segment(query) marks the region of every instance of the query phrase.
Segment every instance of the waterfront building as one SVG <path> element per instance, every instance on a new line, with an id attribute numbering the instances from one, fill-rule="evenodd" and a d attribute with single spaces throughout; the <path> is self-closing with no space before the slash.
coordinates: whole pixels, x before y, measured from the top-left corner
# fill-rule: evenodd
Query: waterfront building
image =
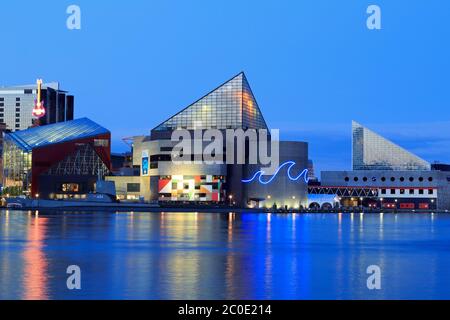
<path id="1" fill-rule="evenodd" d="M 401 147 L 354 121 L 352 123 L 352 164 L 353 170 L 430 170 L 431 164 Z"/>
<path id="2" fill-rule="evenodd" d="M 33 197 L 46 199 L 81 198 L 85 197 L 87 193 L 94 191 L 97 179 L 101 178 L 110 173 L 111 168 L 110 145 L 111 135 L 109 131 L 88 118 L 82 118 L 75 120 L 51 124 L 5 134 L 3 145 L 3 192 L 13 194 L 26 194 Z"/>
<path id="3" fill-rule="evenodd" d="M 38 90 L 36 85 L 21 85 L 17 86 L 0 87 L 0 123 L 6 124 L 6 130 L 11 131 L 24 130 L 36 124 L 36 119 L 33 115 L 33 109 L 37 98 Z M 74 96 L 61 89 L 58 82 L 42 84 L 41 97 L 45 107 L 45 116 L 39 119 L 39 124 L 42 125 L 73 120 L 74 116 Z"/>
<path id="4" fill-rule="evenodd" d="M 179 142 L 171 140 L 173 131 L 183 129 L 189 131 L 196 140 L 194 131 L 217 130 L 224 133 L 229 130 L 241 130 L 248 133 L 252 130 L 257 133 L 269 129 L 244 73 L 240 73 L 158 125 L 152 130 L 149 136 L 133 137 L 133 168 L 139 168 L 139 177 L 128 178 L 123 176 L 109 176 L 107 180 L 115 181 L 118 196 L 124 198 L 140 198 L 165 204 L 176 204 L 189 203 L 193 204 L 218 205 L 224 204 L 242 207 L 269 207 L 296 208 L 307 205 L 307 185 L 308 143 L 298 141 L 279 141 L 279 160 L 280 170 L 274 175 L 257 179 L 255 175 L 262 168 L 261 159 L 257 158 L 257 163 L 250 163 L 247 158 L 244 163 L 239 164 L 226 162 L 207 164 L 201 161 L 187 164 L 176 164 L 172 161 L 173 149 Z M 216 156 L 225 160 L 227 151 L 233 150 L 235 154 L 258 143 L 250 134 L 242 145 L 236 144 L 230 145 L 228 141 L 223 141 L 223 149 Z M 193 151 L 190 155 L 194 161 L 199 155 Z M 268 135 L 265 141 L 269 147 L 272 137 Z M 202 151 L 208 142 L 201 141 Z"/>
<path id="5" fill-rule="evenodd" d="M 399 147 L 386 139 L 353 121 L 352 130 L 353 170 L 345 171 L 321 171 L 321 186 L 309 186 L 309 195 L 332 195 L 339 199 L 341 206 L 348 207 L 397 209 L 450 210 L 450 173 L 445 165 L 431 165 L 410 152 Z M 320 206 L 322 203 L 314 203 L 310 206 Z"/>

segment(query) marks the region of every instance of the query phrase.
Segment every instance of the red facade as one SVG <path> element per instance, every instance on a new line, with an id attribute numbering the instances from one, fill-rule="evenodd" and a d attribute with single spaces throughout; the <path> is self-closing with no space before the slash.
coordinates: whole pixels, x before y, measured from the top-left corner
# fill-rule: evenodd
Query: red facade
<path id="1" fill-rule="evenodd" d="M 49 170 L 53 166 L 75 152 L 80 145 L 81 144 L 90 144 L 94 149 L 107 167 L 111 170 L 111 133 L 103 134 L 86 138 L 48 145 L 46 146 L 34 148 L 32 152 L 32 176 L 31 193 L 33 196 L 39 193 L 39 176 Z M 93 141 L 98 139 L 107 140 L 109 144 L 106 146 L 95 146 Z"/>

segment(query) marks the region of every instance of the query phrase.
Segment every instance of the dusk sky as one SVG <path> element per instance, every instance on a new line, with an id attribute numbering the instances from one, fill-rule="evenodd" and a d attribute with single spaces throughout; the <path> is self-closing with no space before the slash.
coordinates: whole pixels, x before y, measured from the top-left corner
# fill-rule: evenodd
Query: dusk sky
<path id="1" fill-rule="evenodd" d="M 47 82 L 59 81 L 63 88 L 75 95 L 75 117 L 89 117 L 112 131 L 114 152 L 126 151 L 127 146 L 121 141 L 123 137 L 146 134 L 158 124 L 241 71 L 245 72 L 267 122 L 271 128 L 280 128 L 282 139 L 306 141 L 310 143 L 310 155 L 318 170 L 351 168 L 351 120 L 355 120 L 415 153 L 428 161 L 450 162 L 450 99 L 449 95 L 450 59 L 450 28 L 447 18 L 450 7 L 450 0 L 385 1 L 377 0 L 240 1 L 192 0 L 66 1 L 60 0 L 16 1 L 0 3 L 0 85 L 33 84 L 38 76 Z M 380 5 L 382 14 L 382 30 L 369 30 L 366 26 L 366 8 L 371 4 Z M 81 30 L 69 30 L 66 26 L 66 9 L 71 3 L 81 7 Z"/>

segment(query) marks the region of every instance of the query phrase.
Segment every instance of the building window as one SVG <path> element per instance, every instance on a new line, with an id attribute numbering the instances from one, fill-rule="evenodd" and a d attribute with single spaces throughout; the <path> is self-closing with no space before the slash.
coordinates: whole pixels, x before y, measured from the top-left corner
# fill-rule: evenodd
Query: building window
<path id="1" fill-rule="evenodd" d="M 4 103 L 2 101 L 0 104 L 0 107 L 4 107 Z"/>
<path id="2" fill-rule="evenodd" d="M 433 180 L 432 176 L 431 178 L 430 176 L 428 179 L 429 182 L 432 182 Z"/>
<path id="3" fill-rule="evenodd" d="M 428 192 L 429 195 L 433 195 L 434 191 L 433 189 L 429 189 Z"/>
<path id="4" fill-rule="evenodd" d="M 16 117 L 20 117 L 20 113 L 16 113 Z"/>
<path id="5" fill-rule="evenodd" d="M 358 177 L 354 177 L 354 181 L 356 182 L 360 179 Z"/>
<path id="6" fill-rule="evenodd" d="M 396 189 L 391 189 L 390 192 L 391 195 L 394 195 L 396 193 L 395 190 Z"/>
<path id="7" fill-rule="evenodd" d="M 385 182 L 386 180 L 385 176 L 384 178 L 383 176 L 381 179 L 382 182 Z"/>
<path id="8" fill-rule="evenodd" d="M 344 181 L 345 180 L 347 182 L 349 182 L 350 178 L 349 180 L 349 177 L 345 177 Z"/>
<path id="9" fill-rule="evenodd" d="M 16 124 L 15 126 L 16 128 L 20 128 L 20 124 Z"/>
<path id="10" fill-rule="evenodd" d="M 0 97 L 0 101 L 2 101 L 3 103 L 4 99 L 3 97 L 2 97 Z"/>
<path id="11" fill-rule="evenodd" d="M 94 139 L 94 146 L 97 147 L 108 147 L 109 144 L 107 139 Z"/>
<path id="12" fill-rule="evenodd" d="M 367 177 L 363 177 L 363 181 L 366 182 L 368 181 L 368 178 Z"/>
<path id="13" fill-rule="evenodd" d="M 419 189 L 419 195 L 423 195 L 424 194 L 424 190 L 423 189 Z"/>
<path id="14" fill-rule="evenodd" d="M 414 195 L 415 191 L 414 193 L 414 189 L 410 189 L 409 192 L 410 195 Z"/>
<path id="15" fill-rule="evenodd" d="M 151 162 L 150 165 L 150 169 L 157 169 L 158 167 L 158 162 Z"/>
<path id="16" fill-rule="evenodd" d="M 16 112 L 20 112 L 20 108 L 16 108 Z"/>
<path id="17" fill-rule="evenodd" d="M 15 120 L 16 123 L 19 123 L 20 121 L 19 117 L 18 119 L 17 117 Z"/>
<path id="18" fill-rule="evenodd" d="M 4 108 L 2 107 L 0 107 L 0 112 L 4 112 Z"/>
<path id="19" fill-rule="evenodd" d="M 20 107 L 20 103 L 16 103 L 16 107 Z"/>
<path id="20" fill-rule="evenodd" d="M 414 180 L 413 176 L 412 178 L 411 176 L 409 179 L 410 182 L 413 182 Z"/>
<path id="21" fill-rule="evenodd" d="M 79 184 L 75 183 L 63 183 L 61 186 L 61 191 L 64 192 L 78 192 L 80 191 Z"/>
<path id="22" fill-rule="evenodd" d="M 390 179 L 392 183 L 393 182 L 395 181 L 395 177 L 391 177 Z"/>
<path id="23" fill-rule="evenodd" d="M 4 117 L 4 114 L 2 113 L 0 113 L 0 117 Z"/>
<path id="24" fill-rule="evenodd" d="M 382 189 L 381 192 L 381 194 L 385 195 L 386 193 L 386 189 Z"/>
<path id="25" fill-rule="evenodd" d="M 31 89 L 24 89 L 24 94 L 32 94 L 33 90 Z"/>
<path id="26" fill-rule="evenodd" d="M 424 178 L 423 177 L 419 177 L 419 181 L 422 182 L 423 182 Z"/>
<path id="27" fill-rule="evenodd" d="M 376 177 L 372 177 L 372 181 L 375 182 L 377 181 L 377 178 Z"/>
<path id="28" fill-rule="evenodd" d="M 404 182 L 405 178 L 404 177 L 400 177 L 400 181 L 403 182 Z"/>
<path id="29" fill-rule="evenodd" d="M 403 195 L 405 194 L 405 189 L 400 189 L 400 194 Z"/>
<path id="30" fill-rule="evenodd" d="M 140 183 L 127 183 L 127 192 L 140 192 Z"/>
<path id="31" fill-rule="evenodd" d="M 20 97 L 16 97 L 16 101 L 19 102 L 21 101 Z"/>

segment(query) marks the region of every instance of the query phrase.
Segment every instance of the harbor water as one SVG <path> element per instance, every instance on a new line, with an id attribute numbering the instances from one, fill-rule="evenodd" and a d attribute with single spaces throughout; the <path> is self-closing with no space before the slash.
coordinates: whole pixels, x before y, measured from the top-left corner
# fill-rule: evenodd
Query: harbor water
<path id="1" fill-rule="evenodd" d="M 321 214 L 184 213 L 47 212 L 1 210 L 0 215 L 0 299 L 450 299 L 450 215 L 433 213 L 363 214 L 355 213 Z M 67 272 L 69 266 L 79 266 L 81 289 L 68 289 L 67 281 L 71 274 Z M 369 266 L 378 266 L 380 271 L 380 289 L 369 289 L 367 283 L 371 274 L 367 273 Z"/>

